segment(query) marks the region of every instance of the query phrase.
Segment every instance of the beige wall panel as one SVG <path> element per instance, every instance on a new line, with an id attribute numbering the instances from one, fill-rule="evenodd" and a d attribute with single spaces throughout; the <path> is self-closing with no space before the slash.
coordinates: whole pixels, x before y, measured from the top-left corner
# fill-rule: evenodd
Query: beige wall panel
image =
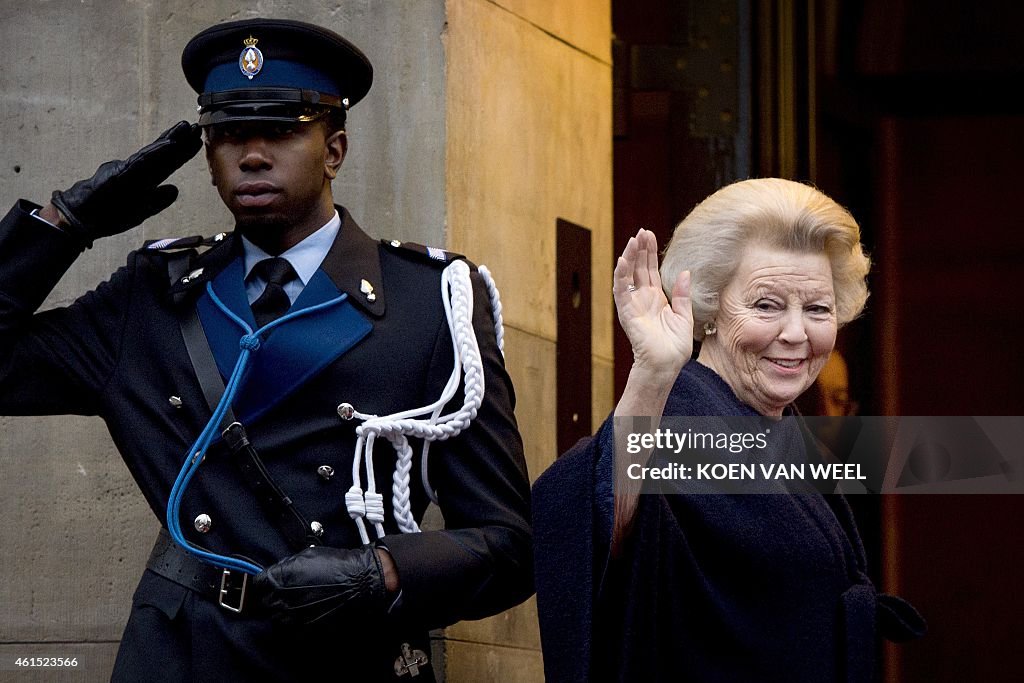
<path id="1" fill-rule="evenodd" d="M 450 639 L 513 647 L 540 650 L 540 641 L 537 618 L 536 597 L 531 597 L 528 601 L 502 613 L 486 619 L 468 622 L 461 622 L 446 629 L 446 637 Z"/>
<path id="2" fill-rule="evenodd" d="M 496 4 L 566 41 L 572 45 L 606 62 L 611 61 L 611 8 L 609 0 L 493 0 Z"/>
<path id="3" fill-rule="evenodd" d="M 446 683 L 481 683 L 491 681 L 506 683 L 540 683 L 544 681 L 542 657 L 540 651 L 480 644 L 451 640 L 446 643 L 447 662 L 446 669 Z"/>
<path id="4" fill-rule="evenodd" d="M 491 267 L 503 294 L 506 323 L 549 340 L 555 340 L 555 222 L 560 216 L 592 230 L 593 288 L 595 302 L 611 290 L 611 67 L 550 36 L 528 22 L 485 0 L 449 1 L 449 27 L 447 35 L 448 235 L 449 247 Z M 611 309 L 594 307 L 594 354 L 603 357 L 611 357 Z"/>
<path id="5" fill-rule="evenodd" d="M 505 345 L 506 363 L 516 391 L 517 401 L 515 413 L 522 436 L 529 474 L 532 482 L 556 458 L 556 352 L 555 343 L 507 326 L 505 332 Z"/>

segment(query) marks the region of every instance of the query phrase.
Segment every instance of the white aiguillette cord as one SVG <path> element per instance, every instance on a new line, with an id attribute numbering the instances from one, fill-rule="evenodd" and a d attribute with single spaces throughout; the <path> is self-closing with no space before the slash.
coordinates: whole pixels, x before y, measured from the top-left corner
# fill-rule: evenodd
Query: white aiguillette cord
<path id="1" fill-rule="evenodd" d="M 413 452 L 407 437 L 421 438 L 423 442 L 421 477 L 424 488 L 433 502 L 437 502 L 436 493 L 428 482 L 428 459 L 430 442 L 455 437 L 468 427 L 481 406 L 485 390 L 482 360 L 473 324 L 473 291 L 469 265 L 457 259 L 442 272 L 441 294 L 449 330 L 453 341 L 453 370 L 439 398 L 430 405 L 384 416 L 361 413 L 353 408 L 342 415 L 346 419 L 354 418 L 365 421 L 356 430 L 357 439 L 353 461 L 352 486 L 345 496 L 347 511 L 357 525 L 363 544 L 370 543 L 365 520 L 372 522 L 377 538 L 385 536 L 383 496 L 377 491 L 373 465 L 374 446 L 377 438 L 382 437 L 389 441 L 398 455 L 392 486 L 392 500 L 395 519 L 401 533 L 416 533 L 420 531 L 411 511 L 409 486 Z M 503 353 L 503 325 L 499 293 L 489 271 L 482 265 L 478 270 L 488 289 L 499 350 Z M 464 400 L 460 410 L 441 416 L 441 411 L 457 392 L 461 381 L 464 385 Z M 367 488 L 363 491 L 361 471 L 365 460 Z"/>

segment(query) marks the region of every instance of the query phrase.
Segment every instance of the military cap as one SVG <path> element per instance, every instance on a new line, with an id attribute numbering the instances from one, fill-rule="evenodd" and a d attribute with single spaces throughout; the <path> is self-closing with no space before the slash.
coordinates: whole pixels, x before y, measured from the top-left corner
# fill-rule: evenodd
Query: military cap
<path id="1" fill-rule="evenodd" d="M 199 126 L 242 120 L 301 121 L 314 120 L 331 109 L 345 111 L 365 96 L 372 83 L 372 66 L 366 56 L 350 42 L 328 29 L 301 21 L 257 18 L 219 24 L 204 30 L 190 40 L 182 53 L 182 67 L 189 85 L 199 94 Z"/>

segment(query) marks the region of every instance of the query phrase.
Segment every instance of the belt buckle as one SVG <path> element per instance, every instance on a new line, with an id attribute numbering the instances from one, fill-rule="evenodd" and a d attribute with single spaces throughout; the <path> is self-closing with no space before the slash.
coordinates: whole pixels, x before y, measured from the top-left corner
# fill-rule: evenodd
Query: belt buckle
<path id="1" fill-rule="evenodd" d="M 241 613 L 243 608 L 247 589 L 249 574 L 240 572 L 243 576 L 240 588 L 233 580 L 231 570 L 223 569 L 221 580 L 218 602 L 220 606 L 229 611 L 236 613 Z M 229 597 L 237 592 L 237 604 L 232 604 Z"/>

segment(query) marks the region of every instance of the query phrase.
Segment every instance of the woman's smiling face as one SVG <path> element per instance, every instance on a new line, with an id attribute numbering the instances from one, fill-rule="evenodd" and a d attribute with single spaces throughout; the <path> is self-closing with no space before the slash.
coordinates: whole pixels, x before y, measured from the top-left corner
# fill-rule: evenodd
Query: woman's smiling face
<path id="1" fill-rule="evenodd" d="M 720 295 L 720 306 L 716 321 L 717 333 L 706 337 L 700 353 L 700 362 L 714 370 L 726 381 L 740 400 L 764 415 L 781 415 L 784 407 L 810 387 L 826 362 L 835 344 L 837 325 L 831 263 L 825 254 L 801 252 L 752 244 L 746 249 L 733 278 Z"/>

